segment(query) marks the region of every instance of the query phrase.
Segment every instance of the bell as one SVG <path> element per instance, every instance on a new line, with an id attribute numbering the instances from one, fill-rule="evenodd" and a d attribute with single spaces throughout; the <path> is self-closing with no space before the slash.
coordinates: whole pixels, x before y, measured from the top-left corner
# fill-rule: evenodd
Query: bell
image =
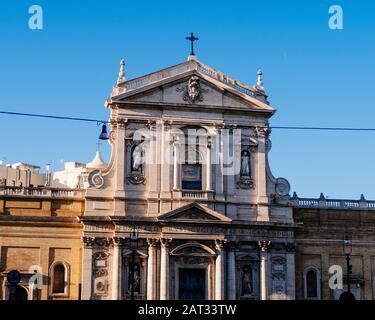
<path id="1" fill-rule="evenodd" d="M 103 124 L 101 133 L 99 137 L 100 140 L 108 140 L 109 138 L 109 136 L 107 132 L 107 128 L 105 124 Z"/>

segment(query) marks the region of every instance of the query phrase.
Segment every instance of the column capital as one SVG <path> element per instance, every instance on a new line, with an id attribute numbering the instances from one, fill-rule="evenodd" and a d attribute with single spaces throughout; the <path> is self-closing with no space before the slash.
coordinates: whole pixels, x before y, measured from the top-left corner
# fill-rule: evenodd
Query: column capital
<path id="1" fill-rule="evenodd" d="M 296 244 L 294 243 L 287 243 L 285 246 L 287 253 L 295 253 L 296 249 Z"/>
<path id="2" fill-rule="evenodd" d="M 89 248 L 93 247 L 95 241 L 95 237 L 83 236 L 82 239 L 83 244 L 85 248 Z"/>
<path id="3" fill-rule="evenodd" d="M 260 240 L 259 242 L 258 240 L 258 245 L 260 249 L 260 251 L 265 253 L 269 251 L 269 246 L 270 248 L 271 241 Z"/>
<path id="4" fill-rule="evenodd" d="M 238 245 L 238 241 L 236 240 L 231 240 L 226 243 L 227 248 L 231 251 L 235 251 Z"/>
<path id="5" fill-rule="evenodd" d="M 180 139 L 178 134 L 173 134 L 172 136 L 171 143 L 173 146 L 178 147 L 180 144 Z"/>
<path id="6" fill-rule="evenodd" d="M 149 246 L 150 247 L 155 247 L 157 243 L 159 240 L 160 239 L 152 238 L 147 238 L 147 243 Z"/>
<path id="7" fill-rule="evenodd" d="M 92 240 L 87 239 L 88 243 L 92 243 L 91 246 L 94 245 L 98 247 L 111 247 L 109 246 L 113 245 L 113 239 L 109 237 L 85 237 L 87 238 L 91 238 Z"/>
<path id="8" fill-rule="evenodd" d="M 124 244 L 125 239 L 120 237 L 113 237 L 112 240 L 114 246 L 120 246 Z"/>
<path id="9" fill-rule="evenodd" d="M 224 247 L 225 243 L 226 245 L 227 240 L 223 239 L 219 239 L 215 240 L 215 247 L 217 251 L 221 251 Z"/>
<path id="10" fill-rule="evenodd" d="M 207 136 L 207 148 L 210 149 L 211 149 L 212 145 L 212 137 L 211 136 Z"/>
<path id="11" fill-rule="evenodd" d="M 168 248 L 172 240 L 171 238 L 161 238 L 160 241 L 161 246 L 164 247 Z"/>
<path id="12" fill-rule="evenodd" d="M 271 132 L 271 128 L 267 125 L 265 126 L 258 126 L 255 128 L 255 132 L 257 136 L 257 137 L 262 138 L 268 138 Z"/>

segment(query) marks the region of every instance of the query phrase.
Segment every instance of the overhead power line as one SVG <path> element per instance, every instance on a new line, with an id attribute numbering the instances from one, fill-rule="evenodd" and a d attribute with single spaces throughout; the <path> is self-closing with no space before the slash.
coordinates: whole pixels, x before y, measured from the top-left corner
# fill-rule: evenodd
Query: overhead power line
<path id="1" fill-rule="evenodd" d="M 33 117 L 46 118 L 62 120 L 82 121 L 87 122 L 106 123 L 108 123 L 109 122 L 105 120 L 91 119 L 86 118 L 70 117 L 62 116 L 50 115 L 40 114 L 26 113 L 14 112 L 4 111 L 0 111 L 0 114 L 3 114 L 17 116 L 24 116 Z"/>
<path id="2" fill-rule="evenodd" d="M 54 119 L 61 120 L 82 121 L 87 122 L 94 122 L 98 124 L 102 124 L 109 123 L 109 121 L 105 120 L 85 118 L 73 117 L 61 116 L 41 114 L 27 113 L 4 111 L 0 110 L 0 114 L 15 116 L 19 116 L 34 117 Z M 319 127 L 297 126 L 270 126 L 271 129 L 292 130 L 312 130 L 319 131 L 317 130 L 324 131 L 375 131 L 375 128 L 366 128 L 344 127 Z"/>

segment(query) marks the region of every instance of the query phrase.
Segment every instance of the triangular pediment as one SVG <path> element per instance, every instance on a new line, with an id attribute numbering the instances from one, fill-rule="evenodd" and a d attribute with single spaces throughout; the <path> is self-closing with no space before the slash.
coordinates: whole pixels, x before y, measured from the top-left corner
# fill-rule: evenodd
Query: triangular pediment
<path id="1" fill-rule="evenodd" d="M 226 216 L 225 216 L 198 203 L 194 202 L 164 214 L 158 217 L 158 220 L 175 220 L 184 221 L 188 220 L 193 221 L 222 222 L 229 222 L 233 220 Z"/>
<path id="2" fill-rule="evenodd" d="M 174 104 L 181 104 L 203 106 L 207 106 L 230 107 L 238 109 L 250 109 L 269 112 L 275 112 L 274 108 L 270 106 L 264 94 L 253 87 L 250 87 L 216 70 L 211 68 L 196 60 L 193 60 L 131 80 L 119 84 L 113 89 L 111 100 L 113 102 L 147 103 Z M 199 77 L 201 97 L 192 101 L 186 95 L 186 91 L 188 87 L 189 81 L 193 77 Z"/>

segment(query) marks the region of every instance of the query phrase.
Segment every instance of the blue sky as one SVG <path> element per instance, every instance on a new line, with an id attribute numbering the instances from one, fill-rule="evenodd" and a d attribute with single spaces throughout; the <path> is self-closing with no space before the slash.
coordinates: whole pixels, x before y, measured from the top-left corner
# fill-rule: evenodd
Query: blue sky
<path id="1" fill-rule="evenodd" d="M 217 1 L 74 1 L 3 0 L 0 5 L 0 110 L 107 119 L 108 113 L 103 104 L 116 80 L 119 60 L 126 58 L 126 75 L 128 79 L 184 61 L 189 53 L 189 44 L 184 38 L 193 30 L 200 38 L 196 46 L 197 57 L 205 63 L 251 85 L 255 84 L 257 68 L 261 67 L 264 74 L 264 82 L 270 102 L 278 109 L 270 125 L 375 127 L 375 94 L 374 65 L 375 5 L 373 1 L 306 0 L 302 1 L 238 1 L 225 3 Z M 292 190 L 305 197 L 318 197 L 320 192 L 332 198 L 358 198 L 362 192 L 369 199 L 375 199 L 374 145 L 375 132 L 345 132 L 283 131 L 274 129 L 271 136 L 273 145 L 270 155 L 271 168 L 275 176 L 283 176 L 290 181 Z M 61 168 L 60 160 L 90 162 L 96 149 L 97 137 L 100 129 L 93 123 L 57 121 L 0 115 L 2 134 L 0 142 L 0 158 L 12 163 L 22 161 L 40 165 L 51 163 L 54 170 Z M 41 5 L 44 11 L 44 29 L 40 31 L 28 29 L 28 8 L 34 4 Z M 336 3 L 344 9 L 344 30 L 330 30 L 328 26 L 328 8 Z M 106 143 L 102 147 L 106 160 L 109 158 L 109 147 Z"/>

